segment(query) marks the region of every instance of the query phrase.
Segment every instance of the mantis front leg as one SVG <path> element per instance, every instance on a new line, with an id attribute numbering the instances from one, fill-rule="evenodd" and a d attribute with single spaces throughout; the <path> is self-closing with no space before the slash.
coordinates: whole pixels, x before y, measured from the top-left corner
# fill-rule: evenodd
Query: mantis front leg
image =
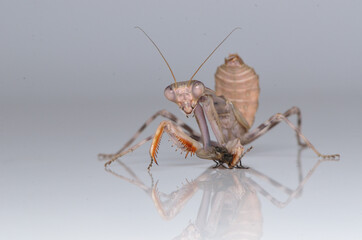
<path id="1" fill-rule="evenodd" d="M 151 157 L 151 162 L 148 168 L 149 170 L 152 165 L 153 161 L 157 164 L 157 155 L 161 138 L 164 132 L 168 134 L 175 145 L 182 150 L 186 152 L 186 157 L 191 151 L 191 155 L 201 148 L 200 143 L 192 138 L 183 131 L 180 126 L 177 125 L 170 121 L 165 120 L 161 122 L 158 127 L 154 136 L 152 142 L 149 152 Z"/>
<path id="2" fill-rule="evenodd" d="M 173 114 L 166 110 L 160 110 L 148 119 L 146 121 L 139 129 L 134 135 L 120 150 L 113 154 L 99 154 L 98 157 L 101 160 L 112 159 L 116 157 L 117 156 L 124 155 L 123 152 L 127 151 L 126 149 L 130 146 L 145 129 L 159 116 L 165 117 L 183 128 L 195 139 L 201 138 L 200 137 L 200 135 L 196 132 L 189 126 L 185 123 L 179 119 Z M 150 136 L 146 139 L 151 140 L 149 138 L 153 138 Z M 134 145 L 137 146 L 139 145 Z"/>
<path id="3" fill-rule="evenodd" d="M 171 138 L 175 145 L 181 149 L 186 152 L 186 158 L 189 152 L 194 153 L 201 148 L 201 146 L 198 141 L 197 141 L 192 138 L 182 130 L 181 126 L 177 125 L 170 121 L 162 121 L 159 125 L 157 129 L 155 134 L 148 137 L 131 147 L 126 150 L 123 148 L 121 149 L 122 151 L 113 155 L 110 160 L 105 163 L 105 166 L 107 166 L 117 159 L 127 154 L 128 153 L 133 151 L 142 145 L 152 139 L 152 143 L 149 151 L 151 156 L 151 162 L 147 168 L 150 169 L 154 160 L 157 165 L 157 161 L 156 159 L 159 146 L 160 142 L 163 132 L 165 132 L 169 134 Z"/>
<path id="4" fill-rule="evenodd" d="M 149 152 L 151 156 L 151 162 L 148 168 L 152 167 L 153 160 L 157 165 L 157 154 L 161 138 L 165 131 L 170 137 L 172 141 L 177 147 L 186 152 L 186 158 L 189 153 L 196 154 L 199 158 L 212 160 L 219 161 L 225 163 L 230 163 L 234 156 L 228 151 L 235 147 L 233 146 L 235 145 L 223 147 L 212 141 L 205 151 L 205 147 L 206 146 L 202 147 L 201 143 L 197 141 L 183 131 L 180 126 L 177 125 L 170 121 L 163 121 L 159 125 L 153 138 L 151 146 Z M 235 156 L 239 156 L 239 152 L 235 152 Z"/>

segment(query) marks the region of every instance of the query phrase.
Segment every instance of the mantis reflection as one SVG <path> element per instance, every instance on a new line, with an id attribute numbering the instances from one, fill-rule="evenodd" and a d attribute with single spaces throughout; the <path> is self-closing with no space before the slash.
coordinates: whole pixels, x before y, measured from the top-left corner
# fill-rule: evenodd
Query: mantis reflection
<path id="1" fill-rule="evenodd" d="M 164 193 L 158 190 L 158 183 L 154 183 L 152 175 L 150 174 L 152 183 L 150 187 L 146 186 L 128 166 L 119 160 L 117 160 L 118 163 L 130 177 L 117 173 L 109 168 L 105 168 L 107 172 L 140 188 L 146 192 L 151 198 L 160 216 L 164 219 L 169 220 L 174 218 L 194 195 L 198 190 L 202 191 L 202 198 L 198 212 L 194 221 L 188 224 L 181 234 L 173 239 L 260 239 L 262 235 L 262 230 L 263 220 L 258 193 L 267 199 L 274 205 L 280 208 L 287 206 L 292 200 L 301 195 L 304 186 L 321 163 L 325 161 L 337 161 L 329 159 L 322 159 L 318 160 L 305 176 L 303 176 L 301 162 L 301 148 L 297 153 L 298 186 L 294 189 L 287 187 L 268 176 L 258 171 L 251 168 L 246 170 L 234 169 L 209 168 L 197 177 L 195 180 L 189 181 L 181 187 L 170 193 Z M 282 201 L 268 193 L 257 181 L 263 181 L 287 195 L 286 199 Z"/>

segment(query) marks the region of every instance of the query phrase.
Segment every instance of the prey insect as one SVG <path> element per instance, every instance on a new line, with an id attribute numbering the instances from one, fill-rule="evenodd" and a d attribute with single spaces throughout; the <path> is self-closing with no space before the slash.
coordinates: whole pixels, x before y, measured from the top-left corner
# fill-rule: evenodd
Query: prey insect
<path id="1" fill-rule="evenodd" d="M 151 159 L 148 169 L 152 166 L 153 161 L 157 164 L 157 154 L 162 135 L 167 133 L 175 146 L 185 152 L 186 156 L 196 154 L 199 158 L 213 160 L 217 166 L 221 165 L 230 168 L 244 168 L 240 159 L 252 148 L 245 150 L 244 146 L 250 143 L 264 134 L 280 122 L 284 122 L 295 131 L 299 145 L 311 148 L 319 158 L 338 158 L 339 154 L 324 155 L 319 152 L 301 132 L 301 113 L 298 107 L 293 107 L 284 113 L 278 113 L 274 115 L 255 129 L 250 131 L 257 108 L 260 89 L 258 76 L 252 68 L 245 64 L 237 54 L 232 54 L 226 59 L 224 64 L 218 68 L 215 77 L 216 87 L 215 91 L 205 86 L 202 82 L 192 79 L 212 55 L 237 28 L 230 32 L 207 57 L 187 81 L 177 82 L 174 74 L 169 64 L 155 42 L 141 28 L 135 27 L 143 32 L 156 48 L 167 65 L 175 82 L 165 88 L 164 94 L 167 99 L 177 104 L 187 117 L 194 115 L 201 133 L 198 133 L 171 113 L 165 110 L 161 110 L 148 119 L 128 142 L 115 154 L 99 154 L 99 159 L 108 159 L 105 166 L 128 153 L 133 151 L 148 141 L 153 140 L 149 151 Z M 161 122 L 154 135 L 148 137 L 131 147 L 131 145 L 145 128 L 159 116 L 169 119 Z M 216 141 L 211 141 L 207 120 L 215 136 Z M 288 119 L 292 114 L 297 116 L 297 126 Z"/>

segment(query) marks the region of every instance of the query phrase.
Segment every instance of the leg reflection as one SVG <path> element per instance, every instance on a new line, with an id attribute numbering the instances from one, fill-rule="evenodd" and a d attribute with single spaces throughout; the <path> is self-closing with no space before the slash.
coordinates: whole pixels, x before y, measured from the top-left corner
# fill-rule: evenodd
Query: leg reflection
<path id="1" fill-rule="evenodd" d="M 294 199 L 300 196 L 303 188 L 320 164 L 324 161 L 333 161 L 322 159 L 318 160 L 305 176 L 303 176 L 301 160 L 301 150 L 299 150 L 297 155 L 298 185 L 295 189 L 287 187 L 270 177 L 252 168 L 246 170 L 236 169 L 210 168 L 206 170 L 193 181 L 189 181 L 181 187 L 170 193 L 165 193 L 158 190 L 158 183 L 153 184 L 153 179 L 151 174 L 151 186 L 146 186 L 136 175 L 132 170 L 119 160 L 117 162 L 129 177 L 123 175 L 107 169 L 111 174 L 136 186 L 145 191 L 148 196 L 150 196 L 158 212 L 162 218 L 169 220 L 175 217 L 199 189 L 202 193 L 202 198 L 199 209 L 194 222 L 189 224 L 180 235 L 174 239 L 260 239 L 262 234 L 263 217 L 262 216 L 259 194 L 267 199 L 276 206 L 281 208 L 286 206 Z M 257 179 L 287 195 L 286 200 L 279 200 L 263 188 L 257 181 Z"/>

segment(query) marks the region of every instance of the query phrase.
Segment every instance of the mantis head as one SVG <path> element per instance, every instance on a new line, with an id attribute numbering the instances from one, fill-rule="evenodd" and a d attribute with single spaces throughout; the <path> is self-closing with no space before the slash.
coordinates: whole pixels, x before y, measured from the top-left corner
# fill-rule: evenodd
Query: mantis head
<path id="1" fill-rule="evenodd" d="M 164 91 L 164 94 L 167 99 L 177 104 L 182 111 L 186 114 L 191 114 L 194 110 L 198 102 L 199 98 L 203 95 L 205 88 L 204 84 L 202 82 L 195 80 L 191 80 L 193 81 L 187 81 L 174 83 L 166 87 Z"/>
<path id="2" fill-rule="evenodd" d="M 192 113 L 197 105 L 199 98 L 204 94 L 205 88 L 204 84 L 201 82 L 193 79 L 196 74 L 210 57 L 234 31 L 241 28 L 235 28 L 226 36 L 203 62 L 194 73 L 190 79 L 191 80 L 181 82 L 177 82 L 174 74 L 169 64 L 158 47 L 155 43 L 147 34 L 144 30 L 139 27 L 135 27 L 143 32 L 156 48 L 167 65 L 171 73 L 174 80 L 174 83 L 170 85 L 164 90 L 164 94 L 168 100 L 176 103 L 187 116 Z"/>

